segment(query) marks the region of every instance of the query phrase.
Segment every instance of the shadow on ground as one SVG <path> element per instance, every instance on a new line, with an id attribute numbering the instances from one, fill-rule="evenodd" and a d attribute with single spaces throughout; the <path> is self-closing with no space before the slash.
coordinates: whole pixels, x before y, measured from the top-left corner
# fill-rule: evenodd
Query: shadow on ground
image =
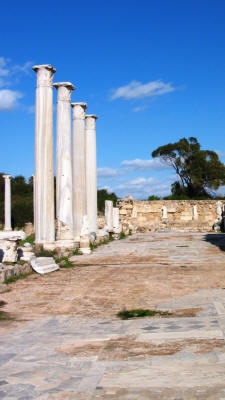
<path id="1" fill-rule="evenodd" d="M 218 234 L 206 234 L 204 238 L 205 241 L 209 242 L 214 245 L 220 248 L 220 250 L 225 251 L 225 235 L 224 233 L 220 233 Z"/>

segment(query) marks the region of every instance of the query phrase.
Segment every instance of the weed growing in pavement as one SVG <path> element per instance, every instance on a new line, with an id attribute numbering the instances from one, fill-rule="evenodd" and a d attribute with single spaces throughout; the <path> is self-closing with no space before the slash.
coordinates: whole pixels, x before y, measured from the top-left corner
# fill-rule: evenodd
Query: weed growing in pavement
<path id="1" fill-rule="evenodd" d="M 125 309 L 117 313 L 117 317 L 118 317 L 125 320 L 126 319 L 136 318 L 143 317 L 153 317 L 158 315 L 161 316 L 168 316 L 173 315 L 169 312 L 165 311 L 161 311 L 145 309 L 139 309 L 127 310 Z"/>

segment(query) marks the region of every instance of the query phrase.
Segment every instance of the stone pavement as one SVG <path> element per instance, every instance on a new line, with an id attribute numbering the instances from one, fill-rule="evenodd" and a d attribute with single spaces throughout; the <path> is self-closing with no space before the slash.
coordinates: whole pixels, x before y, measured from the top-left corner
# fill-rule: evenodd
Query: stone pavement
<path id="1" fill-rule="evenodd" d="M 23 322 L 7 331 L 0 329 L 0 399 L 8 400 L 13 399 L 75 399 L 79 400 L 100 399 L 143 400 L 155 399 L 188 400 L 198 399 L 225 400 L 225 289 L 225 267 L 224 275 L 220 275 L 221 288 L 209 288 L 195 290 L 187 294 L 169 297 L 158 302 L 157 309 L 174 311 L 174 316 L 120 320 L 115 317 L 90 317 L 71 314 L 55 314 L 41 315 L 28 322 Z M 98 260 L 99 264 L 108 257 L 112 266 L 113 259 L 119 274 L 123 267 L 121 263 L 117 264 L 119 255 L 123 254 L 130 261 L 130 245 L 136 253 L 140 245 L 138 256 L 146 257 L 148 244 L 149 254 L 156 254 L 160 245 L 164 263 L 167 255 L 168 265 L 163 266 L 166 281 L 168 271 L 173 262 L 196 264 L 196 270 L 207 263 L 205 253 L 216 272 L 216 263 L 225 266 L 225 252 L 223 252 L 223 235 L 215 235 L 207 242 L 204 235 L 198 234 L 192 235 L 191 245 L 187 245 L 190 241 L 190 235 L 184 236 L 178 242 L 181 247 L 175 252 L 179 235 L 175 235 L 168 249 L 169 233 L 149 235 L 139 235 L 98 248 L 87 260 Z M 177 310 L 191 310 L 190 316 L 178 316 Z M 141 269 L 136 256 L 132 267 Z M 1 299 L 9 300 L 9 293 L 1 294 Z M 54 279 L 61 271 L 49 275 L 48 279 Z M 168 239 L 158 242 L 157 237 Z M 64 301 L 70 301 L 70 297 L 66 299 L 64 294 Z M 215 253 L 215 261 L 213 264 L 213 253 Z M 85 258 L 81 255 L 81 264 Z M 13 294 L 15 287 L 11 284 Z M 88 267 L 87 271 L 86 280 L 88 280 Z M 134 248 L 134 238 L 137 242 Z"/>

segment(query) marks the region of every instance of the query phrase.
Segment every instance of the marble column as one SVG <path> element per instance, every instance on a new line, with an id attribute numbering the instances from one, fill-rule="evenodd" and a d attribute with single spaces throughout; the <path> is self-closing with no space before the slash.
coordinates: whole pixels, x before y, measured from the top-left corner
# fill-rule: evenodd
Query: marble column
<path id="1" fill-rule="evenodd" d="M 87 213 L 89 221 L 90 233 L 97 233 L 97 171 L 96 148 L 96 123 L 97 115 L 86 115 L 86 176 L 87 208 Z"/>
<path id="2" fill-rule="evenodd" d="M 80 103 L 73 103 L 71 104 L 73 111 L 73 122 L 72 145 L 72 164 L 73 186 L 73 219 L 74 241 L 79 243 L 83 222 L 83 217 L 87 214 L 86 193 L 86 176 L 85 141 L 85 111 L 87 107 L 86 103 L 78 102 Z"/>
<path id="3" fill-rule="evenodd" d="M 50 244 L 55 241 L 55 230 L 54 207 L 54 178 L 53 155 L 53 90 L 52 85 L 53 75 L 56 71 L 51 65 L 48 64 L 44 65 L 37 65 L 32 68 L 37 73 L 35 125 L 35 218 L 35 244 Z"/>
<path id="4" fill-rule="evenodd" d="M 72 181 L 72 168 L 71 145 L 71 106 L 70 102 L 71 98 L 71 92 L 76 88 L 69 82 L 60 82 L 53 85 L 57 90 L 57 105 L 56 144 L 56 206 L 57 228 L 57 246 L 61 247 L 73 247 L 74 243 L 73 238 L 73 204 Z"/>
<path id="5" fill-rule="evenodd" d="M 110 200 L 106 200 L 105 203 L 105 225 L 104 229 L 109 232 L 113 232 L 113 202 Z"/>
<path id="6" fill-rule="evenodd" d="M 5 210 L 5 223 L 4 230 L 6 231 L 10 231 L 12 230 L 11 221 L 11 175 L 3 175 L 3 177 L 5 181 L 5 202 L 4 206 Z"/>

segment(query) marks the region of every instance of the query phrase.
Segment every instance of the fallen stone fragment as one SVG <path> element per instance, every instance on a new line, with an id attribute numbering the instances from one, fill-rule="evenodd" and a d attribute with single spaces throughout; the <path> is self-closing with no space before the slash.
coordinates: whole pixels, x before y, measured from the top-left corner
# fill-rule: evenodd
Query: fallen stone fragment
<path id="1" fill-rule="evenodd" d="M 31 261 L 31 265 L 35 272 L 39 273 L 40 274 L 44 274 L 49 273 L 55 271 L 59 269 L 59 267 L 55 262 L 54 258 L 52 257 L 36 257 L 38 258 L 33 258 Z"/>

